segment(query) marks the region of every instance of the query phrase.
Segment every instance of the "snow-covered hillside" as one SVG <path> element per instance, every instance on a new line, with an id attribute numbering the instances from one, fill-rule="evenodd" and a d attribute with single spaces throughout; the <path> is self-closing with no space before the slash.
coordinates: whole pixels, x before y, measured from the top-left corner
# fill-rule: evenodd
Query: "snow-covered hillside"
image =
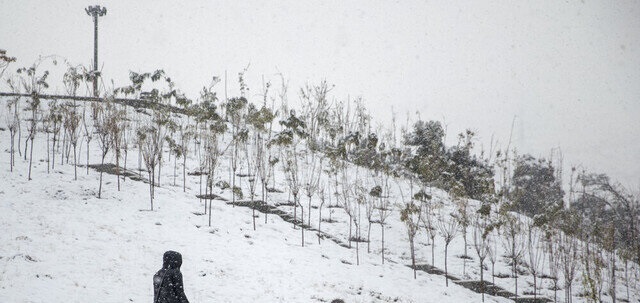
<path id="1" fill-rule="evenodd" d="M 56 168 L 47 174 L 45 137 L 42 133 L 36 134 L 32 180 L 27 180 L 28 160 L 17 156 L 14 172 L 9 171 L 9 134 L 6 129 L 0 132 L 0 244 L 0 302 L 150 302 L 153 296 L 152 275 L 161 267 L 164 250 L 176 250 L 182 253 L 184 260 L 182 268 L 187 296 L 193 302 L 327 302 L 339 297 L 348 302 L 468 302 L 480 300 L 480 295 L 457 285 L 446 286 L 442 276 L 420 274 L 415 281 L 404 260 L 395 256 L 382 266 L 378 253 L 361 253 L 361 265 L 355 266 L 355 250 L 342 247 L 331 241 L 316 242 L 318 238 L 309 236 L 305 247 L 300 247 L 300 231 L 276 216 L 270 216 L 266 225 L 261 216 L 256 232 L 252 229 L 250 209 L 230 206 L 220 201 L 213 201 L 213 224 L 207 227 L 207 217 L 194 214 L 203 211 L 203 206 L 195 196 L 198 191 L 198 177 L 189 177 L 187 193 L 182 193 L 182 186 L 172 186 L 171 169 L 165 169 L 164 180 L 156 192 L 155 211 L 149 211 L 148 187 L 145 183 L 128 179 L 122 183 L 122 191 L 116 191 L 116 176 L 105 174 L 102 200 L 97 198 L 99 173 L 92 169 L 87 174 L 84 168 L 79 168 L 78 180 L 74 181 L 73 165 L 56 163 Z M 99 148 L 92 143 L 91 159 L 99 160 Z M 396 239 L 393 250 L 405 251 L 400 239 Z M 129 158 L 129 167 L 135 167 L 137 160 L 134 151 Z M 489 301 L 508 302 L 502 298 L 488 298 Z M 191 158 L 187 166 L 192 169 L 196 164 Z M 221 175 L 226 175 L 226 165 L 219 169 Z M 372 245 L 374 252 L 378 247 L 378 243 Z"/>
<path id="2" fill-rule="evenodd" d="M 381 262 L 381 225 L 373 224 L 369 252 L 366 243 L 359 243 L 359 249 L 345 247 L 349 233 L 349 219 L 342 208 L 329 208 L 335 199 L 323 207 L 323 219 L 331 214 L 332 222 L 322 222 L 322 230 L 342 244 L 324 238 L 320 242 L 317 233 L 306 231 L 305 246 L 301 247 L 301 229 L 271 214 L 265 224 L 262 213 L 257 221 L 257 229 L 253 230 L 251 209 L 228 204 L 221 200 L 212 200 L 212 224 L 208 227 L 208 215 L 203 215 L 204 205 L 196 196 L 200 191 L 200 176 L 187 176 L 186 193 L 182 189 L 180 168 L 174 185 L 173 161 L 163 165 L 160 187 L 155 192 L 154 210 L 150 212 L 149 187 L 145 182 L 125 178 L 118 192 L 114 175 L 104 174 L 102 198 L 98 200 L 99 173 L 93 169 L 85 170 L 85 157 L 79 157 L 78 180 L 74 180 L 73 158 L 61 164 L 57 153 L 55 169 L 47 173 L 46 134 L 37 132 L 34 145 L 32 181 L 27 176 L 29 161 L 17 155 L 14 171 L 10 173 L 9 156 L 9 133 L 5 126 L 0 135 L 0 289 L 0 302 L 150 302 L 153 296 L 152 276 L 161 266 L 165 250 L 178 250 L 184 258 L 182 269 L 186 293 L 191 302 L 329 302 L 337 297 L 349 302 L 481 302 L 480 294 L 454 283 L 445 284 L 445 276 L 418 271 L 414 280 L 405 224 L 400 221 L 399 206 L 394 204 L 385 229 L 385 264 Z M 460 257 L 465 253 L 462 236 L 456 237 L 449 247 L 448 270 L 451 275 L 462 280 L 480 280 L 480 273 L 471 233 L 467 236 L 469 260 Z M 282 168 L 277 166 L 274 187 L 284 192 L 269 194 L 268 204 L 292 215 L 294 207 L 283 205 L 291 200 Z M 515 287 L 501 243 L 497 240 L 496 284 L 513 293 Z M 418 232 L 416 243 L 417 265 L 431 265 L 432 244 L 424 232 Z M 454 208 L 446 192 L 431 187 L 432 200 L 442 204 L 442 213 L 452 212 Z M 392 179 L 392 202 L 400 204 L 400 192 L 409 193 L 409 181 Z M 435 267 L 444 269 L 444 245 L 441 237 L 437 235 L 434 252 Z M 350 167 L 352 177 L 361 179 L 365 188 L 374 187 L 367 170 Z M 229 156 L 225 153 L 216 172 L 216 179 L 229 180 Z M 539 295 L 553 299 L 552 281 L 539 277 Z M 526 295 L 533 285 L 533 278 L 526 274 L 519 279 L 519 296 Z M 90 164 L 100 163 L 100 149 L 96 141 L 91 141 Z M 134 149 L 129 152 L 127 163 L 129 170 L 138 166 L 138 151 Z M 186 171 L 198 171 L 198 158 L 192 152 L 188 157 Z M 319 220 L 318 208 L 311 208 L 311 225 L 315 229 Z M 579 278 L 574 283 L 575 302 L 580 301 L 581 283 Z M 503 297 L 486 295 L 487 302 L 513 302 Z M 230 199 L 231 191 L 213 188 L 216 195 Z M 621 277 L 617 291 L 622 298 L 628 289 Z M 249 186 L 248 181 L 237 178 L 246 198 Z M 637 285 L 630 290 L 633 303 L 639 299 Z M 490 280 L 491 265 L 486 261 L 485 280 Z M 312 205 L 319 206 L 319 197 L 313 196 Z M 365 236 L 368 224 L 363 220 L 362 232 Z M 558 300 L 564 300 L 564 291 L 558 291 Z M 114 163 L 113 155 L 109 154 L 105 162 Z M 306 206 L 307 198 L 303 195 L 301 203 Z M 309 210 L 305 206 L 305 221 Z M 165 159 L 173 160 L 167 153 Z"/>

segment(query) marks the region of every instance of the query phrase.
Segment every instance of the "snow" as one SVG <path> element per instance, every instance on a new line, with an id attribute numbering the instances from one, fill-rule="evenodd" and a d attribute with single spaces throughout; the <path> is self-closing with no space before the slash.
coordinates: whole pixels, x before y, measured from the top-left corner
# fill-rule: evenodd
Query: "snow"
<path id="1" fill-rule="evenodd" d="M 9 131 L 0 131 L 0 231 L 0 302 L 150 302 L 153 296 L 152 276 L 162 266 L 162 254 L 167 250 L 178 250 L 183 256 L 182 270 L 186 293 L 191 302 L 327 302 L 339 297 L 348 302 L 462 302 L 479 301 L 480 295 L 457 285 L 444 286 L 444 277 L 420 273 L 415 281 L 405 261 L 394 256 L 382 266 L 378 253 L 366 254 L 366 249 L 360 251 L 361 265 L 355 266 L 355 252 L 327 240 L 318 245 L 316 237 L 308 233 L 305 247 L 300 247 L 300 230 L 270 214 L 268 224 L 260 217 L 256 231 L 252 230 L 251 209 L 231 206 L 219 201 L 213 201 L 213 224 L 207 227 L 207 216 L 194 215 L 204 208 L 195 196 L 198 190 L 198 177 L 189 176 L 187 193 L 182 193 L 182 186 L 170 186 L 173 170 L 165 163 L 162 187 L 157 189 L 154 211 L 149 211 L 148 184 L 128 179 L 122 183 L 122 190 L 117 192 L 115 176 L 104 174 L 103 199 L 97 199 L 99 172 L 78 168 L 78 181 L 73 180 L 73 164 L 56 165 L 56 169 L 47 174 L 45 136 L 41 133 L 36 134 L 33 167 L 33 180 L 27 181 L 28 161 L 17 155 L 13 173 L 9 171 Z M 94 139 L 91 144 L 91 161 L 99 161 L 99 151 Z M 129 167 L 135 167 L 137 152 L 130 152 L 128 162 Z M 487 296 L 488 302 L 506 302 L 510 300 Z M 396 250 L 403 251 L 405 246 L 398 237 Z M 227 176 L 224 165 L 219 170 L 221 176 Z M 188 167 L 196 164 L 191 158 Z"/>
<path id="2" fill-rule="evenodd" d="M 0 136 L 0 238 L 0 302 L 149 302 L 153 299 L 152 277 L 161 266 L 163 253 L 168 250 L 179 251 L 183 257 L 182 269 L 187 297 L 193 302 L 329 302 L 337 297 L 349 302 L 480 302 L 481 295 L 453 283 L 446 287 L 444 277 L 418 271 L 417 279 L 413 279 L 406 229 L 399 219 L 398 205 L 394 207 L 385 230 L 385 264 L 381 264 L 380 248 L 380 225 L 373 225 L 371 236 L 371 253 L 367 253 L 367 243 L 360 243 L 360 264 L 356 266 L 356 249 L 348 249 L 326 239 L 319 244 L 314 232 L 305 231 L 305 246 L 301 248 L 300 231 L 276 215 L 270 215 L 265 225 L 263 214 L 259 214 L 257 230 L 253 231 L 251 209 L 232 206 L 214 199 L 212 209 L 212 226 L 208 227 L 208 215 L 198 215 L 205 208 L 196 196 L 199 192 L 199 176 L 187 176 L 187 192 L 182 191 L 181 170 L 179 166 L 177 184 L 173 185 L 173 161 L 165 154 L 161 187 L 157 188 L 153 211 L 149 211 L 149 189 L 147 183 L 126 179 L 117 192 L 115 175 L 104 174 L 103 199 L 97 199 L 99 173 L 92 169 L 87 174 L 84 167 L 78 167 L 78 180 L 74 180 L 73 164 L 60 164 L 60 155 L 56 153 L 56 168 L 47 174 L 46 136 L 42 133 L 36 134 L 33 164 L 33 181 L 26 180 L 29 161 L 17 155 L 13 173 L 9 168 L 9 131 L 3 130 Z M 459 256 L 465 251 L 462 236 L 458 234 L 449 247 L 449 273 L 463 280 L 480 280 L 470 227 L 468 253 L 473 259 L 465 263 Z M 330 209 L 323 207 L 323 219 L 333 210 L 334 223 L 323 222 L 322 230 L 346 242 L 348 237 L 348 217 L 341 208 Z M 431 246 L 425 233 L 421 231 L 416 238 L 417 264 L 431 264 Z M 290 200 L 283 172 L 278 164 L 276 174 L 276 187 L 285 193 L 269 194 L 269 205 Z M 444 214 L 453 210 L 452 202 L 444 191 L 432 187 L 433 199 L 444 204 Z M 444 244 L 441 237 L 436 236 L 434 266 L 444 269 Z M 502 245 L 498 243 L 498 260 L 495 273 L 508 277 L 510 270 L 503 256 Z M 225 154 L 217 171 L 217 179 L 228 180 L 230 162 Z M 518 281 L 519 295 L 532 288 L 532 276 L 521 276 Z M 541 295 L 554 298 L 549 279 L 539 279 Z M 352 176 L 360 176 L 367 188 L 374 186 L 366 177 L 367 171 L 350 167 Z M 495 278 L 496 284 L 513 293 L 513 278 Z M 91 141 L 91 164 L 99 161 L 99 144 Z M 129 170 L 137 168 L 137 150 L 131 150 L 127 162 Z M 196 153 L 188 154 L 187 171 L 193 171 L 197 166 Z M 574 299 L 580 302 L 581 283 L 574 280 Z M 513 302 L 508 299 L 486 295 L 486 302 Z M 239 177 L 237 181 L 247 197 L 249 183 Z M 399 179 L 391 187 L 402 186 L 405 193 L 409 191 L 407 181 Z M 311 226 L 317 228 L 318 212 L 313 208 Z M 485 280 L 490 280 L 491 264 L 486 260 Z M 618 282 L 618 297 L 624 297 L 624 282 Z M 634 301 L 640 297 L 635 285 L 631 291 Z M 84 151 L 80 151 L 78 162 L 85 166 Z M 230 197 L 229 191 L 214 189 L 221 196 Z M 362 232 L 366 237 L 367 219 L 363 218 Z M 303 195 L 302 200 L 307 218 L 307 198 Z M 280 206 L 282 210 L 293 213 L 292 207 Z M 105 162 L 116 162 L 109 153 Z M 565 292 L 560 289 L 557 296 L 562 300 Z M 311 203 L 318 205 L 319 199 L 315 195 Z M 398 189 L 391 194 L 397 198 Z"/>

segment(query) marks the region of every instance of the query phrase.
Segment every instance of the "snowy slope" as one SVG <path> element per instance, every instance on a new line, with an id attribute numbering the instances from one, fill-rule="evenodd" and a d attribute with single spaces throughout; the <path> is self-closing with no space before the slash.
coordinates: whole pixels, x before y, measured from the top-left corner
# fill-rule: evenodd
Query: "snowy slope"
<path id="1" fill-rule="evenodd" d="M 187 176 L 187 192 L 182 191 L 180 162 L 175 186 L 173 179 L 173 158 L 165 153 L 161 187 L 157 188 L 154 211 L 149 211 L 149 186 L 144 182 L 125 179 L 121 191 L 117 191 L 115 175 L 104 174 L 103 199 L 97 199 L 99 172 L 78 167 L 78 181 L 74 180 L 73 164 L 61 165 L 59 152 L 54 170 L 47 174 L 46 135 L 41 133 L 36 134 L 33 167 L 33 180 L 27 181 L 28 160 L 17 156 L 14 172 L 9 171 L 9 131 L 0 131 L 0 237 L 0 302 L 150 302 L 153 296 L 151 277 L 160 268 L 163 251 L 176 250 L 182 253 L 186 294 L 192 302 L 328 302 L 337 297 L 349 302 L 480 302 L 481 295 L 453 283 L 446 287 L 444 277 L 421 272 L 413 279 L 406 228 L 399 218 L 399 205 L 394 205 L 385 230 L 385 265 L 381 264 L 380 225 L 373 224 L 369 254 L 366 243 L 359 243 L 360 265 L 356 265 L 356 249 L 348 249 L 326 239 L 319 244 L 316 234 L 306 231 L 305 247 L 301 247 L 300 229 L 272 214 L 265 225 L 262 213 L 258 221 L 257 230 L 253 231 L 251 209 L 235 207 L 218 200 L 213 200 L 212 227 L 208 227 L 208 217 L 201 214 L 205 206 L 195 197 L 200 191 L 199 176 Z M 479 280 L 480 270 L 469 233 L 467 250 L 471 260 L 462 259 L 465 244 L 459 234 L 449 246 L 449 273 L 463 280 Z M 343 209 L 324 206 L 323 215 L 325 219 L 331 214 L 334 223 L 322 222 L 322 230 L 346 244 L 349 233 L 349 220 Z M 512 293 L 515 286 L 499 240 L 495 283 Z M 286 192 L 270 194 L 268 201 L 271 206 L 291 200 L 282 167 L 277 165 L 275 187 Z M 417 264 L 431 264 L 431 243 L 424 232 L 419 232 L 416 241 Z M 447 193 L 432 187 L 433 200 L 443 204 L 443 214 L 454 210 Z M 409 192 L 407 180 L 392 180 L 391 201 L 400 203 L 399 186 L 405 194 Z M 439 235 L 435 240 L 435 266 L 444 270 L 444 243 Z M 228 155 L 224 155 L 215 179 L 228 181 L 230 173 Z M 359 177 L 366 188 L 374 187 L 365 169 L 350 167 L 350 175 Z M 519 278 L 518 296 L 532 291 L 533 277 L 525 275 Z M 552 280 L 539 278 L 539 294 L 553 299 Z M 95 138 L 91 143 L 91 165 L 99 162 L 99 148 Z M 138 153 L 136 149 L 129 152 L 127 168 L 137 169 Z M 197 171 L 197 156 L 192 152 L 188 155 L 187 172 Z M 581 282 L 580 277 L 574 283 L 574 301 L 581 301 Z M 617 290 L 619 298 L 625 297 L 626 284 L 621 276 Z M 637 283 L 633 283 L 630 291 L 633 303 L 640 298 Z M 505 298 L 486 295 L 487 302 L 514 302 Z M 319 220 L 317 209 L 312 209 L 311 226 L 315 228 Z M 248 196 L 248 181 L 237 178 L 238 184 Z M 86 165 L 85 150 L 79 150 L 79 165 Z M 230 191 L 215 188 L 215 194 L 230 198 Z M 490 280 L 490 263 L 486 260 L 485 280 Z M 282 210 L 292 214 L 293 206 L 278 206 Z M 363 217 L 362 234 L 366 236 L 367 222 Z M 319 199 L 314 195 L 311 204 L 318 207 Z M 307 219 L 307 196 L 302 198 Z M 105 162 L 115 163 L 113 156 L 109 154 Z M 564 300 L 564 292 L 559 290 L 557 299 Z M 337 204 L 332 196 L 329 204 Z"/>
<path id="2" fill-rule="evenodd" d="M 9 171 L 9 133 L 5 130 L 0 132 L 0 268 L 0 302 L 151 302 L 153 293 L 151 277 L 160 268 L 163 251 L 176 250 L 183 254 L 183 272 L 187 297 L 194 302 L 326 302 L 338 297 L 350 302 L 479 302 L 481 295 L 456 285 L 445 286 L 444 277 L 422 274 L 415 281 L 404 259 L 398 258 L 381 266 L 378 254 L 367 254 L 361 250 L 361 265 L 354 265 L 354 252 L 327 240 L 317 245 L 317 239 L 309 234 L 306 247 L 300 247 L 300 232 L 276 216 L 271 216 L 267 224 L 260 220 L 256 231 L 252 230 L 250 210 L 214 201 L 212 226 L 208 228 L 206 216 L 194 215 L 204 208 L 195 196 L 198 190 L 198 177 L 190 177 L 187 192 L 183 194 L 181 186 L 171 186 L 169 176 L 172 172 L 166 164 L 163 185 L 157 191 L 155 211 L 149 211 L 148 187 L 145 183 L 128 179 L 122 183 L 122 191 L 116 191 L 116 176 L 104 174 L 103 199 L 97 199 L 99 173 L 78 168 L 79 180 L 73 181 L 73 165 L 56 163 L 56 169 L 47 175 L 44 133 L 38 133 L 35 140 L 33 171 L 33 180 L 27 181 L 28 161 L 17 156 L 14 172 Z M 99 160 L 97 144 L 93 141 L 91 153 L 92 164 Z M 134 151 L 129 157 L 129 167 L 134 167 L 138 162 Z M 487 296 L 488 302 L 506 302 L 510 300 Z M 404 242 L 397 238 L 397 251 L 404 251 Z M 188 166 L 192 167 L 197 164 L 191 159 Z M 226 175 L 224 165 L 219 174 Z"/>

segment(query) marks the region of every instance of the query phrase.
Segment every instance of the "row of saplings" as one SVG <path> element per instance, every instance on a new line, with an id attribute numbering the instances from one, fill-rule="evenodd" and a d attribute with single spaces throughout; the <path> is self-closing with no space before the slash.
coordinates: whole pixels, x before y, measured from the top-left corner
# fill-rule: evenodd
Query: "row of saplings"
<path id="1" fill-rule="evenodd" d="M 56 156 L 60 155 L 60 163 L 73 161 L 75 179 L 77 179 L 78 155 L 86 145 L 86 168 L 88 174 L 91 140 L 97 138 L 101 153 L 100 181 L 98 197 L 102 194 L 102 175 L 106 156 L 111 152 L 115 158 L 118 190 L 120 190 L 120 160 L 126 172 L 129 149 L 138 146 L 138 173 L 144 162 L 149 179 L 151 209 L 153 209 L 154 188 L 159 185 L 165 151 L 173 156 L 174 186 L 176 182 L 178 160 L 182 160 L 183 190 L 186 191 L 186 160 L 192 143 L 199 162 L 200 196 L 211 196 L 215 183 L 215 172 L 225 154 L 228 158 L 230 168 L 229 182 L 233 201 L 242 194 L 241 186 L 236 185 L 236 176 L 240 174 L 248 178 L 254 230 L 257 186 L 261 187 L 262 201 L 268 201 L 268 194 L 275 189 L 275 166 L 281 164 L 294 206 L 294 223 L 300 226 L 303 246 L 305 228 L 311 224 L 312 198 L 319 198 L 318 231 L 322 231 L 322 209 L 326 202 L 330 206 L 339 205 L 349 217 L 349 243 L 356 241 L 356 261 L 359 265 L 359 242 L 369 242 L 372 224 L 381 225 L 382 259 L 384 264 L 384 227 L 393 208 L 397 208 L 406 227 L 415 277 L 415 239 L 421 229 L 432 244 L 431 261 L 433 266 L 435 237 L 440 234 L 445 244 L 445 277 L 448 272 L 447 260 L 449 243 L 461 232 L 465 244 L 463 274 L 466 275 L 467 239 L 470 230 L 474 249 L 479 259 L 481 284 L 486 258 L 492 265 L 492 277 L 497 259 L 497 237 L 502 238 L 501 245 L 511 266 L 517 292 L 518 264 L 524 264 L 533 278 L 533 296 L 537 296 L 537 278 L 541 276 L 546 263 L 549 272 L 544 276 L 553 280 L 555 299 L 560 273 L 564 278 L 565 299 L 571 301 L 572 284 L 577 275 L 577 265 L 581 263 L 584 288 L 588 296 L 601 298 L 605 286 L 603 277 L 608 276 L 610 296 L 615 297 L 615 250 L 606 250 L 606 243 L 593 244 L 579 241 L 552 228 L 538 227 L 531 223 L 522 223 L 518 216 L 504 212 L 499 214 L 484 206 L 473 212 L 468 199 L 456 196 L 453 189 L 455 211 L 447 215 L 443 205 L 423 190 L 413 193 L 413 185 L 406 195 L 398 185 L 401 201 L 392 204 L 389 181 L 394 174 L 389 165 L 366 172 L 367 183 L 363 182 L 358 169 L 349 165 L 350 140 L 331 140 L 335 148 L 347 152 L 343 154 L 317 150 L 320 133 L 314 125 L 320 108 L 326 110 L 326 85 L 315 87 L 302 94 L 310 101 L 299 117 L 286 106 L 286 87 L 284 83 L 279 95 L 281 106 L 275 111 L 275 98 L 267 107 L 270 84 L 263 91 L 263 105 L 259 108 L 247 101 L 243 73 L 238 74 L 242 96 L 226 100 L 218 111 L 216 104 L 218 99 L 214 89 L 217 79 L 201 92 L 199 104 L 195 105 L 173 88 L 175 84 L 161 71 L 143 74 L 132 73 L 130 86 L 117 89 L 102 102 L 60 102 L 55 100 L 44 107 L 38 97 L 48 85 L 46 81 L 49 72 L 38 74 L 35 67 L 20 69 L 22 81 L 8 81 L 14 92 L 24 91 L 33 93 L 22 106 L 20 97 L 8 100 L 5 115 L 11 139 L 10 156 L 11 172 L 15 164 L 15 151 L 26 159 L 29 145 L 29 180 L 31 173 L 34 140 L 39 129 L 46 135 L 47 173 L 55 168 Z M 165 83 L 165 91 L 153 90 L 145 96 L 155 102 L 165 104 L 175 103 L 187 110 L 189 115 L 176 115 L 165 109 L 129 111 L 127 107 L 110 102 L 117 93 L 140 96 L 143 82 L 148 81 Z M 87 76 L 70 67 L 64 77 L 64 85 L 69 95 L 75 96 L 80 85 L 87 82 Z M 344 138 L 357 131 L 347 117 L 342 128 Z M 361 236 L 363 216 L 367 222 L 367 238 Z M 356 110 L 351 120 L 362 120 L 363 113 Z M 27 133 L 22 153 L 23 123 Z M 302 197 L 307 198 L 307 221 Z M 211 198 L 208 207 L 209 219 L 211 225 Z M 333 222 L 331 206 L 327 222 Z M 625 280 L 628 278 L 625 261 Z M 279 115 L 282 121 L 274 122 Z"/>

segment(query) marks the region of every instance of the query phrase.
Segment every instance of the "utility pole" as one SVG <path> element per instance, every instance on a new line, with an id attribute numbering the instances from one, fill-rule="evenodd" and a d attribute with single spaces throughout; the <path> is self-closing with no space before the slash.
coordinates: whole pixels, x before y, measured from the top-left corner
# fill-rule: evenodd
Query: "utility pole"
<path id="1" fill-rule="evenodd" d="M 94 25 L 94 55 L 93 70 L 92 74 L 93 78 L 93 93 L 94 97 L 98 97 L 98 78 L 99 74 L 98 69 L 98 17 L 104 16 L 107 12 L 106 8 L 98 5 L 90 6 L 84 9 L 88 15 L 93 17 Z"/>

